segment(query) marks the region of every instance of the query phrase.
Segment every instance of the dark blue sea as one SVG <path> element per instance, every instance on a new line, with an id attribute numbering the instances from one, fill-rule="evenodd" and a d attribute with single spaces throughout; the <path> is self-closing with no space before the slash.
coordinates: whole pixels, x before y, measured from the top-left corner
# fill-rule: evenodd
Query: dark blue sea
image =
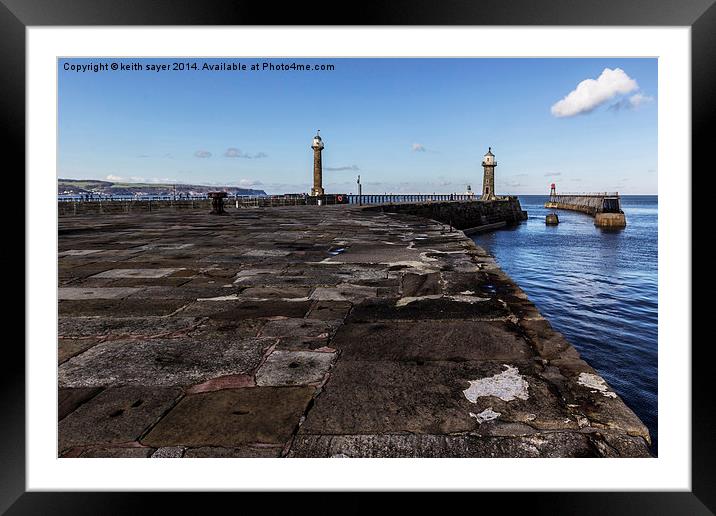
<path id="1" fill-rule="evenodd" d="M 648 427 L 653 441 L 652 452 L 656 456 L 658 447 L 657 402 L 657 298 L 658 196 L 621 196 L 622 208 L 626 215 L 627 225 L 624 230 L 610 231 L 596 228 L 592 217 L 578 212 L 555 210 L 560 222 L 558 226 L 546 226 L 544 220 L 549 210 L 542 208 L 548 196 L 519 196 L 522 208 L 528 212 L 529 219 L 516 227 L 474 236 L 475 242 L 493 255 L 503 269 L 526 293 L 552 325 L 572 343 L 586 361 L 599 372 Z"/>

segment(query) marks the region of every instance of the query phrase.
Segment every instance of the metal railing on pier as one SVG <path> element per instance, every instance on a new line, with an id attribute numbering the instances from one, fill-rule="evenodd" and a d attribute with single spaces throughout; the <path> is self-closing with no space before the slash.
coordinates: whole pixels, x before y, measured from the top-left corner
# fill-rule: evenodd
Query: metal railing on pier
<path id="1" fill-rule="evenodd" d="M 481 199 L 478 195 L 470 194 L 366 194 L 360 195 L 348 194 L 348 200 L 349 204 L 362 204 L 366 205 L 375 204 L 404 203 L 432 202 L 445 201 L 473 201 Z"/>
<path id="2" fill-rule="evenodd" d="M 260 196 L 230 195 L 225 198 L 225 205 L 237 208 L 294 206 L 309 205 L 361 204 L 365 205 L 409 203 L 461 201 L 479 201 L 481 196 L 474 194 L 389 194 L 327 194 L 317 197 L 301 194 L 267 195 Z M 141 196 L 119 195 L 58 195 L 58 202 L 79 204 L 88 203 L 103 205 L 122 204 L 130 206 L 127 210 L 131 212 L 131 205 L 150 204 L 155 202 L 181 206 L 185 205 L 192 206 L 197 201 L 197 208 L 210 200 L 207 194 L 201 195 L 145 195 Z M 498 196 L 497 200 L 508 199 L 508 196 Z"/>
<path id="3" fill-rule="evenodd" d="M 618 197 L 620 193 L 616 192 L 589 192 L 585 193 L 581 192 L 561 192 L 554 195 L 561 196 L 570 196 L 591 197 Z"/>

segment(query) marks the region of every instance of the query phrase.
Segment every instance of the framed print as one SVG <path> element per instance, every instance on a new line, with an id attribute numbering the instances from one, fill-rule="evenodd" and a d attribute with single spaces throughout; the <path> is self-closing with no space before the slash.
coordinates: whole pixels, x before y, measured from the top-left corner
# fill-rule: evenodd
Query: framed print
<path id="1" fill-rule="evenodd" d="M 691 338 L 691 238 L 693 169 L 706 158 L 706 130 L 713 107 L 716 9 L 709 0 L 682 5 L 669 1 L 620 4 L 496 2 L 429 5 L 392 1 L 356 9 L 350 20 L 333 14 L 329 6 L 261 6 L 240 2 L 129 4 L 3 0 L 1 24 L 6 156 L 24 147 L 26 238 L 26 348 L 8 356 L 3 395 L 2 508 L 10 514 L 100 511 L 110 503 L 120 512 L 146 510 L 146 496 L 110 491 L 354 491 L 355 509 L 372 504 L 368 491 L 466 491 L 541 513 L 713 513 L 713 415 L 705 345 Z"/>

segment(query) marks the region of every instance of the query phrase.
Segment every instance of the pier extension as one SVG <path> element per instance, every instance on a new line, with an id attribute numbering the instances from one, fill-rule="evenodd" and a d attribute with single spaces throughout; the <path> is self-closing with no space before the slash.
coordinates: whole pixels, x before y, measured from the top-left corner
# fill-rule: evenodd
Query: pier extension
<path id="1" fill-rule="evenodd" d="M 626 226 L 626 219 L 624 213 L 620 207 L 620 197 L 618 193 L 592 193 L 588 194 L 551 194 L 549 200 L 544 204 L 544 208 L 563 209 L 582 212 L 595 217 L 595 226 L 606 228 L 622 228 Z"/>

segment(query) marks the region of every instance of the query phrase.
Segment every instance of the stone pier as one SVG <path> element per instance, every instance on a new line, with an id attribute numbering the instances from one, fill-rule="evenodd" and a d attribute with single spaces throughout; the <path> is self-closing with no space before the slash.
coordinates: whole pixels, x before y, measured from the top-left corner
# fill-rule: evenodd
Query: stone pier
<path id="1" fill-rule="evenodd" d="M 59 227 L 58 455 L 69 457 L 648 457 L 649 431 L 602 378 L 551 325 L 490 256 L 459 231 L 439 222 L 403 213 L 383 213 L 354 206 L 311 206 L 231 210 L 223 217 L 210 216 L 206 210 L 61 217 Z"/>
<path id="2" fill-rule="evenodd" d="M 545 208 L 554 209 L 562 209 L 581 212 L 593 216 L 595 226 L 610 229 L 620 229 L 626 227 L 626 217 L 620 206 L 620 197 L 618 193 L 612 193 L 580 194 L 561 194 L 551 193 L 549 199 L 544 205 Z"/>

